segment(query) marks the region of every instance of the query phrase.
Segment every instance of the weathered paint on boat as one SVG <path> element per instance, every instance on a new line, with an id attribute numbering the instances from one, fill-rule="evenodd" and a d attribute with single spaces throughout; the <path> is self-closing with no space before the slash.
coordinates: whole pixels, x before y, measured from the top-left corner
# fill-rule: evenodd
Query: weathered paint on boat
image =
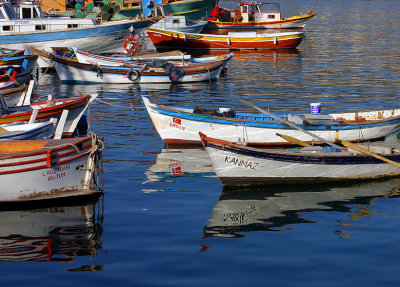
<path id="1" fill-rule="evenodd" d="M 213 138 L 250 145 L 285 145 L 292 144 L 276 134 L 276 133 L 293 137 L 305 142 L 316 142 L 312 137 L 304 133 L 263 114 L 237 113 L 231 117 L 224 117 L 222 113 L 217 116 L 195 113 L 190 109 L 173 108 L 151 103 L 147 97 L 141 97 L 157 131 L 164 142 L 170 144 L 200 144 L 201 140 L 198 133 L 202 132 Z M 331 121 L 323 120 L 319 124 L 318 120 L 297 123 L 301 128 L 327 140 L 334 141 L 338 139 L 353 141 L 363 141 L 379 139 L 395 131 L 400 125 L 400 108 L 391 110 L 384 110 L 349 113 L 343 113 L 324 115 L 330 117 Z"/>
<path id="2" fill-rule="evenodd" d="M 72 195 L 80 190 L 89 190 L 91 185 L 98 159 L 102 149 L 102 144 L 96 136 L 92 135 L 87 137 L 65 139 L 47 140 L 5 141 L 0 142 L 0 175 L 2 179 L 2 188 L 0 192 L 0 202 L 15 202 L 22 201 L 41 200 L 50 198 L 67 197 Z"/>
<path id="3" fill-rule="evenodd" d="M 59 57 L 55 57 L 55 68 L 60 79 L 64 83 L 117 83 L 121 84 L 144 83 L 170 83 L 172 82 L 170 78 L 163 68 L 153 67 L 149 66 L 145 69 L 142 69 L 144 65 L 128 67 L 108 66 L 102 66 L 80 63 Z M 224 62 L 217 62 L 203 63 L 197 65 L 183 66 L 185 73 L 182 77 L 175 82 L 188 82 L 211 81 L 218 80 L 224 65 Z"/>
<path id="4" fill-rule="evenodd" d="M 10 123 L 20 121 L 29 121 L 30 118 L 34 109 L 38 109 L 38 113 L 36 119 L 47 121 L 53 118 L 59 119 L 64 109 L 69 111 L 64 127 L 63 134 L 65 136 L 71 136 L 75 129 L 80 118 L 89 105 L 97 96 L 97 93 L 80 97 L 61 99 L 56 99 L 45 102 L 39 102 L 29 106 L 13 107 L 8 108 L 6 113 L 0 116 L 0 124 Z"/>
<path id="5" fill-rule="evenodd" d="M 297 149 L 287 150 L 281 149 L 277 150 L 259 149 L 245 146 L 207 137 L 206 135 L 200 134 L 203 144 L 209 156 L 216 174 L 224 187 L 236 187 L 266 185 L 313 184 L 331 182 L 341 182 L 384 178 L 389 177 L 400 176 L 400 168 L 373 157 L 350 150 L 342 152 L 324 152 L 319 149 L 303 151 Z M 388 148 L 393 152 L 383 155 L 388 159 L 400 162 L 399 144 Z M 374 145 L 370 144 L 368 148 L 372 149 Z"/>
<path id="6" fill-rule="evenodd" d="M 149 28 L 145 31 L 157 49 L 199 49 L 222 50 L 252 50 L 275 49 L 286 49 L 295 48 L 300 44 L 304 37 L 304 32 L 290 32 L 268 33 L 244 32 L 230 32 L 226 35 L 185 33 L 181 32 L 163 29 Z"/>

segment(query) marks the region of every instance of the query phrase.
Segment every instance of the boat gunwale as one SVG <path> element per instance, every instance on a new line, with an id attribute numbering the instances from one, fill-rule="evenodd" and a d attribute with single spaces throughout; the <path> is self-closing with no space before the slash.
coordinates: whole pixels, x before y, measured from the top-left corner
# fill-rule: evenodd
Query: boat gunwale
<path id="1" fill-rule="evenodd" d="M 314 153 L 310 152 L 306 153 L 301 153 L 293 151 L 289 149 L 280 151 L 276 149 L 261 149 L 242 145 L 208 137 L 200 132 L 204 148 L 210 147 L 219 150 L 227 151 L 232 153 L 261 159 L 282 162 L 288 162 L 304 164 L 338 165 L 379 164 L 389 164 L 379 159 L 361 153 L 359 154 L 352 154 L 348 152 L 334 152 L 322 153 L 324 152 Z M 395 161 L 400 162 L 400 152 L 393 154 L 385 154 L 385 157 Z"/>
<path id="2" fill-rule="evenodd" d="M 293 129 L 293 128 L 283 123 L 277 122 L 266 122 L 254 120 L 243 119 L 223 117 L 215 116 L 211 115 L 186 112 L 177 108 L 169 107 L 162 105 L 156 104 L 149 102 L 150 103 L 149 107 L 153 110 L 159 113 L 167 116 L 178 117 L 182 114 L 182 119 L 194 121 L 211 122 L 222 124 L 232 124 L 232 122 L 239 124 L 248 123 L 254 127 L 266 127 L 275 128 L 279 127 L 285 129 Z M 400 120 L 400 115 L 398 116 L 374 121 L 354 122 L 334 122 L 334 124 L 326 125 L 327 124 L 315 125 L 299 125 L 299 127 L 309 130 L 327 130 L 326 126 L 331 130 L 342 130 L 359 129 L 365 127 L 371 127 L 391 124 L 396 122 Z M 170 112 L 179 114 L 177 115 L 171 114 Z"/>

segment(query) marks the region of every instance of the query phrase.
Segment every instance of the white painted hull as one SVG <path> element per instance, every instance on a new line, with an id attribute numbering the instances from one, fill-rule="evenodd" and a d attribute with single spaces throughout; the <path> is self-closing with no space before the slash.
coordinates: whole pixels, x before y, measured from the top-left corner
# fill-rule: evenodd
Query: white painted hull
<path id="1" fill-rule="evenodd" d="M 355 155 L 349 152 L 339 152 L 325 153 L 325 155 L 310 152 L 306 153 L 287 150 L 282 149 L 278 150 L 263 150 L 236 145 L 231 145 L 226 142 L 220 142 L 215 144 L 213 138 L 210 143 L 205 139 L 205 147 L 213 166 L 213 168 L 222 185 L 232 187 L 265 185 L 301 184 L 331 182 L 342 182 L 354 180 L 358 180 L 375 179 L 385 177 L 400 176 L 400 168 L 388 163 L 379 160 L 363 162 L 368 157 L 362 154 Z M 322 157 L 324 161 L 320 160 Z"/>
<path id="2" fill-rule="evenodd" d="M 42 194 L 50 194 L 56 191 L 62 191 L 66 192 L 83 189 L 85 184 L 84 180 L 86 172 L 82 167 L 87 167 L 87 158 L 82 158 L 80 159 L 65 165 L 57 165 L 51 168 L 46 168 L 39 170 L 20 174 L 2 175 L 2 185 L 4 189 L 0 194 L 0 201 L 17 201 L 36 197 Z M 20 180 L 22 175 L 24 179 L 23 181 Z"/>
<path id="3" fill-rule="evenodd" d="M 138 58 L 138 60 L 133 60 L 136 58 L 130 57 L 109 57 L 98 55 L 91 54 L 77 50 L 75 53 L 77 59 L 80 63 L 93 64 L 111 66 L 122 66 L 126 64 L 130 64 L 137 65 L 141 61 L 164 60 L 172 60 L 176 61 L 179 60 L 183 60 L 182 57 L 177 56 L 173 57 L 161 57 L 163 56 L 158 57 L 146 58 L 147 57 L 142 58 Z"/>
<path id="4" fill-rule="evenodd" d="M 44 122 L 46 123 L 20 124 L 15 124 L 1 125 L 0 128 L 1 128 L 7 131 L 5 132 L 0 131 L 0 140 L 14 140 L 37 139 L 48 139 L 52 137 L 54 129 L 54 124 L 50 122 Z"/>
<path id="5" fill-rule="evenodd" d="M 101 24 L 101 25 L 79 29 L 79 28 L 68 30 L 56 30 L 45 33 L 31 33 L 34 40 L 30 41 L 29 33 L 24 34 L 20 34 L 21 39 L 26 39 L 26 42 L 20 42 L 19 38 L 16 38 L 15 42 L 9 41 L 3 41 L 0 35 L 0 39 L 1 46 L 12 49 L 28 49 L 32 47 L 50 52 L 52 51 L 51 47 L 67 47 L 74 46 L 80 49 L 93 51 L 97 53 L 123 51 L 123 41 L 131 35 L 129 28 L 132 25 L 136 27 L 135 21 L 131 20 L 119 20 L 114 23 L 110 22 Z M 145 26 L 138 26 L 134 32 L 139 33 L 147 27 L 147 23 Z M 39 34 L 44 34 L 41 38 Z"/>
<path id="6" fill-rule="evenodd" d="M 95 169 L 96 164 L 94 154 L 98 152 L 99 147 L 97 141 L 93 141 L 90 137 L 65 140 L 48 140 L 52 145 L 46 145 L 38 149 L 34 149 L 24 152 L 2 153 L 2 157 L 0 157 L 0 174 L 2 182 L 2 188 L 0 192 L 0 202 L 12 202 L 29 201 L 67 197 L 79 194 L 81 190 L 86 190 L 90 189 L 91 182 Z M 13 145 L 18 148 L 19 144 L 24 145 L 28 144 L 34 145 L 46 142 L 44 139 L 37 141 L 17 141 L 3 142 L 2 149 L 6 145 Z"/>
<path id="7" fill-rule="evenodd" d="M 204 121 L 204 115 L 193 116 L 193 118 L 188 118 L 180 117 L 179 114 L 172 115 L 161 113 L 155 110 L 156 105 L 150 103 L 148 99 L 143 97 L 144 104 L 154 125 L 162 140 L 167 143 L 201 143 L 199 132 L 203 133 L 210 137 L 232 142 L 256 145 L 290 144 L 281 138 L 277 133 L 290 136 L 300 140 L 308 142 L 313 141 L 313 137 L 310 136 L 301 131 L 282 125 L 280 129 L 277 124 L 274 128 L 268 128 L 260 126 L 256 127 L 244 121 L 224 119 L 216 120 L 212 122 Z M 390 122 L 384 125 L 360 127 L 355 125 L 353 128 L 337 130 L 308 129 L 311 133 L 330 141 L 334 141 L 338 138 L 351 141 L 358 140 L 369 140 L 383 137 L 393 132 L 400 126 L 400 122 Z"/>
<path id="8" fill-rule="evenodd" d="M 163 56 L 160 52 L 160 56 L 146 57 L 110 57 L 88 53 L 74 48 L 74 52 L 79 63 L 92 64 L 103 66 L 113 66 L 136 65 L 143 64 L 143 61 L 147 61 L 151 62 L 157 60 L 173 61 L 174 65 L 182 66 L 189 65 L 193 63 L 203 63 L 207 62 L 218 61 L 229 58 L 226 62 L 224 67 L 228 67 L 233 56 L 234 53 L 225 55 L 225 57 L 215 56 L 196 58 L 192 58 L 188 55 L 176 56 Z"/>
<path id="9" fill-rule="evenodd" d="M 95 71 L 89 71 L 68 66 L 63 64 L 56 61 L 55 64 L 55 68 L 59 77 L 61 81 L 67 83 L 71 82 L 78 83 L 91 83 L 114 84 L 122 84 L 145 83 L 172 83 L 169 77 L 165 75 L 157 76 L 158 75 L 150 76 L 145 76 L 141 75 L 135 80 L 130 80 L 127 75 L 123 75 L 107 73 L 103 73 L 100 75 Z M 190 75 L 185 75 L 177 81 L 179 82 L 195 82 L 215 80 L 219 79 L 219 77 L 222 69 L 222 65 L 221 67 L 212 71 Z"/>
<path id="10" fill-rule="evenodd" d="M 98 95 L 99 94 L 92 94 L 90 95 L 89 96 L 88 101 L 76 107 L 72 108 L 69 109 L 64 126 L 63 133 L 63 135 L 67 136 L 71 136 L 75 130 L 79 121 L 83 115 L 84 113 L 88 108 L 90 104 Z M 51 107 L 53 106 L 62 105 L 63 101 L 60 99 L 55 101 L 53 104 L 51 100 L 49 103 L 44 105 L 42 104 L 36 104 L 30 105 L 34 109 L 39 109 L 39 113 L 41 109 L 45 109 L 47 106 Z M 18 110 L 18 107 L 14 108 L 14 109 Z"/>

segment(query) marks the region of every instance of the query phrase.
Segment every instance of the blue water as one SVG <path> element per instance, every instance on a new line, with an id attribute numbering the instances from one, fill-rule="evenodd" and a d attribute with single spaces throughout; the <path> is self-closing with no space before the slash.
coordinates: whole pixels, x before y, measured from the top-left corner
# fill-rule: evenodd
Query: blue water
<path id="1" fill-rule="evenodd" d="M 239 96 L 272 111 L 309 111 L 311 102 L 322 102 L 322 112 L 362 110 L 399 107 L 400 0 L 344 0 L 306 1 L 285 0 L 280 2 L 284 17 L 312 10 L 318 14 L 305 26 L 306 38 L 296 51 L 237 52 L 227 75 L 218 82 L 177 85 L 62 85 L 55 74 L 41 76 L 37 93 L 54 93 L 60 96 L 75 96 L 81 93 L 99 93 L 98 100 L 89 110 L 90 128 L 104 138 L 104 196 L 99 201 L 31 210 L 0 212 L 0 283 L 4 286 L 112 286 L 119 284 L 127 286 L 398 286 L 400 282 L 398 269 L 400 216 L 399 179 L 361 184 L 302 187 L 279 187 L 233 192 L 224 191 L 214 174 L 206 154 L 201 148 L 165 148 L 143 106 L 141 96 L 146 94 L 154 102 L 174 106 L 213 108 L 231 106 L 236 110 L 252 111 L 231 97 Z"/>

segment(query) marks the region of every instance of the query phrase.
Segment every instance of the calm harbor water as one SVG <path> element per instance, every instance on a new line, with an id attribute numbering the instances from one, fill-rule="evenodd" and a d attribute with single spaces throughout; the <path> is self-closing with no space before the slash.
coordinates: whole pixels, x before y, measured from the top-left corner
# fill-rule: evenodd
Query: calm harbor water
<path id="1" fill-rule="evenodd" d="M 263 51 L 237 52 L 226 76 L 218 82 L 177 85 L 62 85 L 55 74 L 40 76 L 38 91 L 44 95 L 53 92 L 62 97 L 88 93 L 99 93 L 99 98 L 89 110 L 90 129 L 105 138 L 104 165 L 104 197 L 94 202 L 83 202 L 72 205 L 20 211 L 0 211 L 0 283 L 4 286 L 82 286 L 87 284 L 99 286 L 122 284 L 129 286 L 294 286 L 397 286 L 400 282 L 397 265 L 399 254 L 400 202 L 399 195 L 400 179 L 349 185 L 279 187 L 231 192 L 224 190 L 212 171 L 207 155 L 201 148 L 164 147 L 143 106 L 141 96 L 148 96 L 152 101 L 166 105 L 211 108 L 230 106 L 237 110 L 250 110 L 232 97 L 237 95 L 272 111 L 309 111 L 311 102 L 322 102 L 322 112 L 347 111 L 398 107 L 400 103 L 399 92 L 400 2 L 395 0 L 340 0 L 306 1 L 285 0 L 280 2 L 284 17 L 314 10 L 318 15 L 306 25 L 306 39 L 296 51 Z"/>

